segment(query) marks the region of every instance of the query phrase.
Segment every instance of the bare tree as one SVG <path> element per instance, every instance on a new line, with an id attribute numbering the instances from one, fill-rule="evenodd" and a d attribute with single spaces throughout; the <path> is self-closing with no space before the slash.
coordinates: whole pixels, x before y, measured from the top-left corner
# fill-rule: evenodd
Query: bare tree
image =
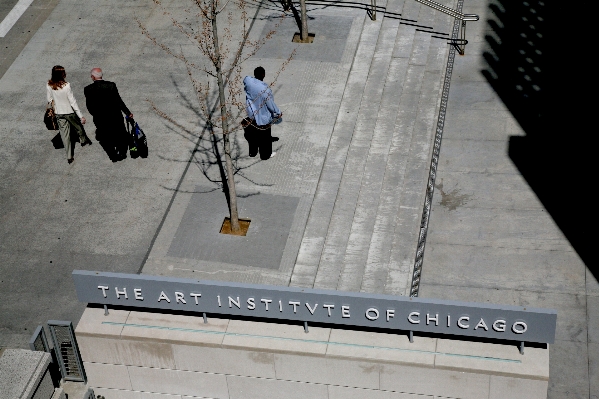
<path id="1" fill-rule="evenodd" d="M 280 0 L 285 12 L 291 10 L 297 23 L 300 30 L 299 39 L 298 43 L 311 43 L 309 36 L 308 29 L 308 21 L 306 4 L 305 0 L 299 0 L 300 4 L 300 12 L 298 12 L 294 5 L 292 0 Z M 296 41 L 295 37 L 293 41 Z"/>
<path id="2" fill-rule="evenodd" d="M 301 28 L 300 30 L 301 42 L 305 43 L 308 42 L 309 38 L 308 30 L 307 13 L 305 0 L 300 0 L 301 18 Z"/>
<path id="3" fill-rule="evenodd" d="M 222 134 L 224 151 L 225 165 L 224 169 L 228 193 L 231 229 L 233 235 L 240 231 L 234 170 L 230 135 L 241 128 L 240 121 L 245 110 L 245 103 L 242 99 L 243 95 L 243 88 L 240 65 L 257 52 L 260 47 L 274 34 L 280 22 L 274 25 L 273 29 L 264 37 L 257 40 L 250 40 L 249 35 L 250 20 L 248 16 L 246 0 L 227 0 L 190 0 L 195 9 L 185 9 L 185 14 L 195 22 L 186 22 L 177 18 L 163 6 L 160 0 L 153 0 L 171 20 L 173 24 L 200 52 L 209 62 L 210 66 L 193 62 L 185 54 L 181 45 L 179 51 L 172 49 L 154 36 L 140 20 L 136 19 L 143 33 L 155 44 L 167 53 L 183 62 L 194 88 L 207 127 L 212 134 Z M 211 99 L 214 92 L 209 83 L 216 80 L 216 92 L 218 99 L 218 106 L 211 107 Z M 293 52 L 276 73 L 271 85 L 275 83 L 279 75 L 291 60 Z M 159 110 L 153 103 L 153 108 L 162 116 L 176 124 L 177 123 Z M 198 80 L 194 75 L 198 72 L 207 76 L 205 81 Z M 226 23 L 219 37 L 219 24 L 226 17 Z M 234 39 L 234 31 L 238 31 L 241 22 L 240 38 Z M 237 8 L 237 16 L 230 10 L 225 11 L 228 6 Z"/>

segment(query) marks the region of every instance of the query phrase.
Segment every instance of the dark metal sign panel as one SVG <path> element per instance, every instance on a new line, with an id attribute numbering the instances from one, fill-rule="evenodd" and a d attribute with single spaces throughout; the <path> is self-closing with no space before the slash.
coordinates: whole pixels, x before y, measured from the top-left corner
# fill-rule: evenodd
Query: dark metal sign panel
<path id="1" fill-rule="evenodd" d="M 79 300 L 86 303 L 196 312 L 212 314 L 267 318 L 410 331 L 544 343 L 554 343 L 557 314 L 555 310 L 395 296 L 248 284 L 163 277 L 159 276 L 81 271 L 75 270 L 73 276 Z"/>

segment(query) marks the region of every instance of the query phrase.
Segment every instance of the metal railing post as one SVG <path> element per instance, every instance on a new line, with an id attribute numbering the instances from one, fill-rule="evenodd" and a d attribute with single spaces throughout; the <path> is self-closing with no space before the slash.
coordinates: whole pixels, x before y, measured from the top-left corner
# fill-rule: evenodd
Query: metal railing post
<path id="1" fill-rule="evenodd" d="M 458 51 L 460 55 L 465 55 L 465 47 L 467 42 L 465 38 L 466 36 L 466 21 L 462 19 L 461 26 L 461 31 L 460 38 L 459 51 Z"/>
<path id="2" fill-rule="evenodd" d="M 372 21 L 376 21 L 376 0 L 371 0 L 371 19 Z"/>
<path id="3" fill-rule="evenodd" d="M 453 17 L 461 21 L 460 32 L 460 38 L 458 39 L 454 35 L 450 40 L 450 44 L 455 47 L 460 55 L 465 55 L 465 47 L 468 42 L 466 39 L 466 21 L 478 21 L 479 19 L 478 15 L 474 14 L 465 14 L 461 12 L 461 5 L 458 10 L 455 10 L 432 0 L 416 0 L 417 2 Z"/>

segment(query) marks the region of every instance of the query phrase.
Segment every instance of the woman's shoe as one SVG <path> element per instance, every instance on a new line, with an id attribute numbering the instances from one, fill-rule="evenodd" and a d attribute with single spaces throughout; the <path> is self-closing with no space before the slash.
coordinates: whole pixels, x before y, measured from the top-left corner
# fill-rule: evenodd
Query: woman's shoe
<path id="1" fill-rule="evenodd" d="M 75 158 L 70 158 L 72 159 L 68 159 L 68 163 L 70 164 L 73 163 L 74 159 Z"/>

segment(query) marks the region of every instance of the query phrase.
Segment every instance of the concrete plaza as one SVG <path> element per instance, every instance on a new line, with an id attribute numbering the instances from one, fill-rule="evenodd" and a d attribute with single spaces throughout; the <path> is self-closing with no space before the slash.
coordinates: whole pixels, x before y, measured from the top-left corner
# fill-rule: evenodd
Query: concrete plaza
<path id="1" fill-rule="evenodd" d="M 0 347 L 26 347 L 33 328 L 49 319 L 79 320 L 85 305 L 77 302 L 70 274 L 73 269 L 137 273 L 401 295 L 409 295 L 431 157 L 449 51 L 447 41 L 432 36 L 452 33 L 453 20 L 412 0 L 379 0 L 376 22 L 366 16 L 366 2 L 309 2 L 310 30 L 317 35 L 314 44 L 302 46 L 274 85 L 275 100 L 284 112 L 284 122 L 274 127 L 276 157 L 264 162 L 249 157 L 241 133 L 235 139 L 240 216 L 252 219 L 248 237 L 219 236 L 218 230 L 227 211 L 212 137 L 204 130 L 185 66 L 156 47 L 140 32 L 135 16 L 168 45 L 178 45 L 181 38 L 151 0 L 51 1 L 36 0 L 0 43 L 0 76 Z M 496 23 L 504 9 L 485 0 L 464 0 L 464 12 L 480 14 L 480 21 L 468 23 L 466 55 L 455 57 L 419 296 L 558 309 L 557 344 L 550 346 L 549 398 L 599 398 L 599 284 L 589 265 L 585 264 L 507 153 L 510 139 L 527 134 L 512 110 L 482 72 L 491 69 L 483 55 L 489 51 L 489 37 L 497 37 Z M 45 99 L 45 83 L 54 64 L 64 65 L 79 105 L 90 122 L 85 126 L 93 140 L 94 128 L 82 93 L 92 67 L 103 67 L 106 79 L 116 82 L 124 100 L 149 137 L 150 157 L 111 163 L 98 144 L 75 150 L 75 164 L 68 165 L 62 150 L 54 150 L 41 120 Z M 250 75 L 257 64 L 266 67 L 268 80 L 295 47 L 290 38 L 297 29 L 291 17 L 284 20 L 271 40 L 243 65 L 243 75 Z M 278 2 L 249 2 L 253 38 L 262 37 L 282 8 Z M 147 99 L 179 123 L 177 127 L 154 113 Z M 17 1 L 1 0 L 0 21 Z M 165 6 L 181 13 L 183 4 L 172 0 Z"/>

